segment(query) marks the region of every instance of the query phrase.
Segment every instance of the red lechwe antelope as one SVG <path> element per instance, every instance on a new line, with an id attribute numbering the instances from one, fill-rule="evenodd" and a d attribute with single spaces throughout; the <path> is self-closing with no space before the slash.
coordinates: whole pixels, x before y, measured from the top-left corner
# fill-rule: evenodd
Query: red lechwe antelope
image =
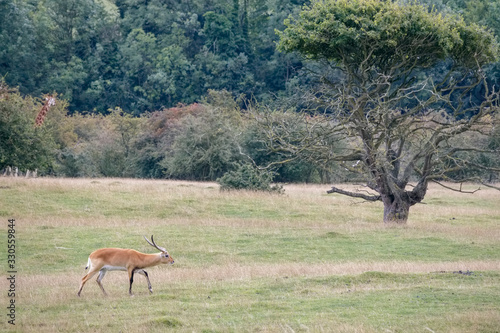
<path id="1" fill-rule="evenodd" d="M 110 248 L 104 248 L 96 250 L 89 255 L 87 266 L 85 269 L 89 268 L 89 271 L 82 279 L 78 293 L 79 296 L 86 282 L 98 272 L 99 274 L 96 280 L 104 295 L 107 295 L 101 283 L 101 282 L 107 271 L 119 270 L 120 271 L 128 271 L 130 284 L 129 289 L 129 294 L 132 295 L 132 286 L 134 274 L 138 273 L 145 276 L 147 280 L 149 290 L 152 294 L 152 287 L 147 272 L 143 269 L 161 264 L 174 264 L 174 259 L 168 253 L 166 249 L 157 245 L 154 241 L 153 236 L 151 236 L 151 242 L 144 236 L 147 242 L 152 246 L 161 251 L 161 253 L 153 254 L 145 254 L 132 249 Z"/>

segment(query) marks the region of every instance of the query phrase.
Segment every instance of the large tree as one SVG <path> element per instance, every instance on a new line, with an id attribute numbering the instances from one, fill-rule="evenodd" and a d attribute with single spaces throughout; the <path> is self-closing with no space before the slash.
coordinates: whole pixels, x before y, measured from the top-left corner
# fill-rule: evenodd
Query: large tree
<path id="1" fill-rule="evenodd" d="M 488 149 L 475 145 L 482 137 L 494 129 L 493 122 L 498 111 L 498 91 L 487 84 L 482 67 L 496 59 L 497 47 L 493 34 L 474 24 L 467 25 L 460 17 L 444 15 L 413 2 L 366 0 L 314 0 L 301 11 L 298 18 L 290 18 L 285 21 L 286 29 L 279 33 L 279 50 L 301 54 L 320 78 L 321 87 L 311 94 L 317 115 L 304 117 L 306 133 L 300 138 L 287 138 L 286 124 L 280 124 L 276 117 L 268 128 L 272 149 L 291 155 L 321 156 L 324 161 L 344 161 L 346 167 L 355 172 L 360 172 L 367 185 L 360 191 L 350 191 L 335 187 L 328 191 L 373 201 L 382 201 L 384 205 L 384 222 L 406 223 L 411 206 L 423 200 L 430 181 L 454 180 L 463 182 L 456 171 L 468 165 L 470 153 L 488 153 Z M 333 137 L 345 140 L 350 144 L 339 151 L 332 148 Z M 473 93 L 481 92 L 481 99 L 471 98 Z M 476 162 L 474 167 L 481 168 Z"/>

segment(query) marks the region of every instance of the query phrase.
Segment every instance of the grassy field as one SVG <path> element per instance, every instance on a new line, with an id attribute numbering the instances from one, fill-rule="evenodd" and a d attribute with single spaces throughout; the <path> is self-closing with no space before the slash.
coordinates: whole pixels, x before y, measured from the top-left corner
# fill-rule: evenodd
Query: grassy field
<path id="1" fill-rule="evenodd" d="M 500 332 L 500 192 L 486 188 L 472 195 L 450 192 L 438 187 L 431 187 L 423 204 L 412 207 L 407 226 L 385 226 L 382 222 L 382 206 L 378 203 L 366 203 L 337 195 L 326 195 L 327 186 L 311 185 L 286 185 L 284 195 L 243 192 L 220 193 L 217 184 L 165 181 L 114 179 L 17 179 L 0 177 L 0 214 L 3 237 L 2 270 L 7 273 L 7 225 L 10 218 L 16 219 L 16 327 L 7 324 L 8 280 L 2 277 L 0 284 L 4 313 L 0 331 L 39 332 L 415 332 Z M 148 269 L 154 293 L 150 296 L 144 277 L 136 276 L 133 288 L 135 297 L 128 297 L 128 279 L 126 272 L 109 272 L 103 282 L 109 296 L 105 298 L 93 278 L 85 287 L 80 298 L 76 294 L 90 252 L 100 247 L 125 247 L 149 253 L 156 252 L 141 237 L 153 234 L 158 244 L 167 248 L 176 261 L 175 265 Z"/>

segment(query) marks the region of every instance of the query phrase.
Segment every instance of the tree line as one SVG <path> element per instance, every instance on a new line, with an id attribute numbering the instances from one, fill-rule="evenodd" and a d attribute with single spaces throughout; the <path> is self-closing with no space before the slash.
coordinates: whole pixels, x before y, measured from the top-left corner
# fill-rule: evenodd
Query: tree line
<path id="1" fill-rule="evenodd" d="M 282 140 L 296 145 L 302 140 L 311 123 L 324 120 L 292 111 L 283 113 L 271 111 L 267 106 L 246 104 L 232 97 L 231 92 L 210 90 L 203 102 L 177 106 L 143 114 L 139 117 L 133 116 L 116 107 L 107 114 L 80 113 L 68 114 L 68 101 L 55 97 L 53 105 L 49 104 L 51 96 L 39 98 L 22 95 L 17 88 L 12 88 L 0 81 L 0 170 L 4 172 L 10 167 L 19 169 L 22 174 L 36 170 L 39 175 L 74 177 L 112 177 L 161 178 L 215 181 L 229 173 L 236 188 L 254 179 L 255 183 L 245 186 L 258 188 L 271 182 L 314 182 L 318 183 L 360 181 L 359 170 L 354 170 L 355 163 L 329 160 L 315 147 L 304 148 L 300 154 L 290 152 L 290 147 L 280 150 L 269 147 L 270 126 L 285 132 L 287 137 Z M 461 138 L 470 145 L 478 145 L 490 150 L 500 148 L 500 132 L 497 128 L 496 135 L 486 139 L 473 133 Z M 478 176 L 490 182 L 498 181 L 498 172 L 486 172 L 471 167 L 455 171 L 455 176 L 467 177 Z M 348 138 L 333 136 L 329 140 L 323 139 L 324 149 L 331 151 L 342 151 L 351 145 Z M 492 166 L 499 165 L 500 160 L 485 153 L 474 157 Z M 317 135 L 326 134 L 325 129 L 319 126 Z M 241 103 L 248 106 L 244 109 L 240 108 Z"/>
<path id="2" fill-rule="evenodd" d="M 258 171 L 256 165 L 267 165 L 280 158 L 277 154 L 272 154 L 265 147 L 265 134 L 251 115 L 239 107 L 239 101 L 232 98 L 228 91 L 210 91 L 204 102 L 177 106 L 143 114 L 139 117 L 133 116 L 117 107 L 107 114 L 77 113 L 68 116 L 67 101 L 50 96 L 38 98 L 23 95 L 15 88 L 8 87 L 4 82 L 0 83 L 0 170 L 17 167 L 21 172 L 37 170 L 39 175 L 75 177 L 112 177 L 163 178 L 214 181 L 231 171 L 236 171 L 243 165 L 252 167 L 252 176 L 267 177 L 267 181 L 312 182 L 326 181 L 329 176 L 318 164 L 306 161 L 298 161 L 273 169 L 272 178 L 270 171 Z M 55 101 L 51 106 L 51 98 Z"/>

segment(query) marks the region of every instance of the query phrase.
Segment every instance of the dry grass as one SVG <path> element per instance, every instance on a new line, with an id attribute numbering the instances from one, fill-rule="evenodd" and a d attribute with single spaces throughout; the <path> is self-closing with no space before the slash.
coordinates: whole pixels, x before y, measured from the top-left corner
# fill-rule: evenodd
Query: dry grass
<path id="1" fill-rule="evenodd" d="M 307 264 L 302 263 L 264 264 L 245 265 L 233 263 L 196 268 L 185 268 L 155 267 L 149 269 L 150 279 L 153 285 L 159 286 L 171 284 L 198 283 L 224 283 L 236 281 L 250 281 L 254 279 L 268 278 L 277 279 L 299 277 L 320 277 L 350 275 L 357 275 L 367 272 L 379 272 L 399 274 L 449 273 L 453 272 L 482 271 L 500 271 L 500 260 L 496 261 L 473 261 L 432 263 L 412 262 L 364 262 Z M 36 274 L 20 277 L 20 284 L 26 294 L 33 295 L 40 289 L 63 289 L 65 294 L 69 291 L 74 291 L 75 296 L 78 288 L 80 279 L 86 274 L 83 270 L 74 269 L 69 272 L 54 274 Z M 125 292 L 128 286 L 128 280 L 126 272 L 112 272 L 107 275 L 103 283 L 107 286 L 120 289 Z M 134 291 L 146 292 L 146 285 L 142 277 L 138 277 L 134 285 Z M 94 281 L 89 281 L 82 294 L 83 295 L 91 290 L 99 294 L 100 290 Z M 7 284 L 2 279 L 2 284 Z"/>
<path id="2" fill-rule="evenodd" d="M 26 218 L 34 225 L 61 226 L 61 225 L 90 226 L 97 224 L 105 217 L 107 225 L 114 226 L 156 225 L 160 223 L 168 225 L 187 225 L 267 228 L 293 226 L 297 224 L 298 219 L 304 227 L 330 229 L 333 223 L 340 232 L 353 232 L 377 230 L 386 227 L 381 224 L 382 207 L 380 203 L 369 203 L 339 195 L 326 195 L 327 185 L 285 185 L 286 192 L 285 196 L 247 192 L 238 192 L 238 198 L 248 203 L 262 203 L 263 208 L 280 212 L 281 216 L 273 219 L 249 216 L 243 219 L 218 213 L 214 205 L 221 202 L 229 207 L 233 193 L 218 192 L 218 184 L 178 181 L 103 179 L 22 179 L 4 178 L 0 180 L 4 187 L 15 187 L 26 195 L 25 206 L 29 209 L 17 218 Z M 404 228 L 413 228 L 422 232 L 442 233 L 464 238 L 486 237 L 493 241 L 500 237 L 500 226 L 490 219 L 480 225 L 470 223 L 470 219 L 479 219 L 493 215 L 500 216 L 500 197 L 495 190 L 489 189 L 482 190 L 472 195 L 455 193 L 443 189 L 433 184 L 424 203 L 411 207 L 409 224 Z M 46 215 L 39 214 L 38 207 L 46 204 L 44 196 L 30 197 L 30 193 L 37 190 L 66 193 L 81 192 L 95 193 L 86 198 L 88 204 L 82 208 L 81 217 L 75 217 L 72 211 L 59 210 L 58 214 Z M 117 207 L 115 212 L 110 206 L 106 216 L 95 212 L 95 203 L 100 202 L 102 198 L 114 197 L 112 204 L 121 207 L 130 206 L 130 198 L 119 198 L 122 193 L 136 193 L 142 196 L 138 205 L 148 206 L 148 197 L 155 198 L 153 203 L 149 203 L 150 209 L 139 210 L 134 218 L 122 217 Z M 154 214 L 156 207 L 170 207 L 173 201 L 178 203 L 175 214 L 158 217 Z M 446 205 L 455 200 L 466 204 Z M 182 205 L 183 200 L 188 200 L 190 204 Z M 484 205 L 476 206 L 475 203 L 483 201 Z M 297 217 L 301 212 L 305 212 L 302 217 Z M 131 210 L 141 208 L 132 206 Z M 355 188 L 347 185 L 343 188 Z M 211 212 L 203 215 L 199 212 Z"/>

